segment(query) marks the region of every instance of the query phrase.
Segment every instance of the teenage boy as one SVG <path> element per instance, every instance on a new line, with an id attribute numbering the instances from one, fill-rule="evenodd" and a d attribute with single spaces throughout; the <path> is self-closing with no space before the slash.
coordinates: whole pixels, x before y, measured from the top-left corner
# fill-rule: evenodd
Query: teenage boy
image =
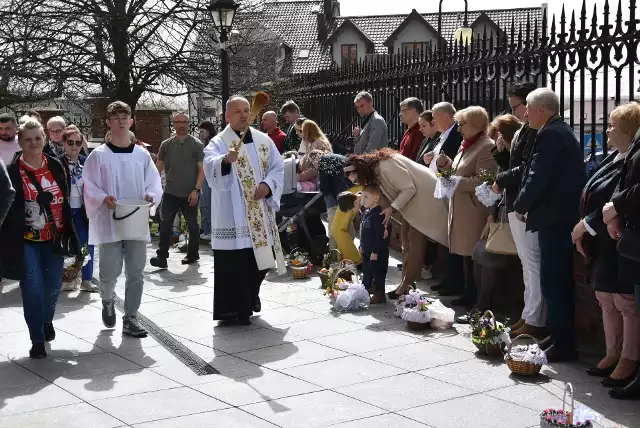
<path id="1" fill-rule="evenodd" d="M 131 116 L 131 108 L 123 102 L 117 101 L 107 106 L 107 124 L 111 132 L 111 140 L 95 149 L 86 160 L 83 171 L 84 185 L 84 200 L 89 223 L 89 244 L 99 246 L 99 262 L 100 292 L 103 304 L 102 321 L 107 328 L 115 328 L 116 320 L 114 304 L 116 282 L 122 271 L 123 263 L 126 273 L 124 314 L 123 321 L 123 334 L 138 337 L 145 337 L 148 333 L 139 323 L 136 317 L 141 301 L 144 280 L 143 273 L 147 256 L 147 241 L 151 240 L 147 232 L 147 240 L 122 240 L 119 236 L 113 215 L 117 200 L 146 200 L 154 204 L 162 198 L 162 188 L 160 175 L 148 151 L 130 141 L 129 129 L 133 123 Z"/>

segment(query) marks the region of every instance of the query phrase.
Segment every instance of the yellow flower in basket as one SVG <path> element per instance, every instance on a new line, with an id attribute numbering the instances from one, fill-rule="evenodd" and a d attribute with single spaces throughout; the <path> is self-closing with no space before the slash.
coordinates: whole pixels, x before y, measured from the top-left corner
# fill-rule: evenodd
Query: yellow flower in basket
<path id="1" fill-rule="evenodd" d="M 481 337 L 485 337 L 486 335 L 486 330 L 484 329 L 483 328 L 480 332 L 479 336 Z"/>

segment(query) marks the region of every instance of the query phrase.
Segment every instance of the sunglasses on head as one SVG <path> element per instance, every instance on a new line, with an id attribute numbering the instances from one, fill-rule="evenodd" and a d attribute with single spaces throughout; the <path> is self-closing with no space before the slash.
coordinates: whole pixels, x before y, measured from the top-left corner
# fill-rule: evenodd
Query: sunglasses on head
<path id="1" fill-rule="evenodd" d="M 66 142 L 69 146 L 73 146 L 74 145 L 77 147 L 82 147 L 83 143 L 81 140 L 67 140 Z"/>

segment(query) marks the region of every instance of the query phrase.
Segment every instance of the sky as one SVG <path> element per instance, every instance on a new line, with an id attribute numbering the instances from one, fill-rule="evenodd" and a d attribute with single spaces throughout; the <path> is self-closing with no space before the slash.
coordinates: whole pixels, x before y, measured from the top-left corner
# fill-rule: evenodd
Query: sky
<path id="1" fill-rule="evenodd" d="M 341 16 L 365 15 L 400 14 L 411 12 L 413 8 L 422 13 L 438 12 L 439 0 L 422 1 L 416 0 L 340 0 L 341 10 Z M 559 15 L 564 4 L 566 12 L 574 10 L 578 13 L 582 6 L 582 0 L 546 1 L 536 0 L 468 0 L 468 10 L 500 9 L 539 6 L 543 3 L 548 3 L 549 15 L 555 14 Z M 443 4 L 443 11 L 464 11 L 464 0 L 445 0 Z M 595 3 L 600 13 L 604 6 L 604 0 L 586 0 L 588 15 L 590 16 Z M 623 9 L 623 16 L 629 16 L 629 0 L 622 0 Z M 610 6 L 613 12 L 617 11 L 618 0 L 610 0 Z"/>

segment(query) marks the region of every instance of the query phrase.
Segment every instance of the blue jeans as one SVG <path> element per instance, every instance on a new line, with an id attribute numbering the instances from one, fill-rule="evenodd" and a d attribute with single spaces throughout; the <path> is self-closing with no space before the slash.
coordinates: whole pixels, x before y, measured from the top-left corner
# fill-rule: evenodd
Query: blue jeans
<path id="1" fill-rule="evenodd" d="M 85 221 L 84 213 L 82 208 L 72 208 L 72 216 L 81 247 L 88 243 L 88 230 Z M 93 278 L 93 269 L 94 247 L 92 246 L 88 246 L 90 257 L 90 259 L 82 269 L 82 280 L 91 281 Z"/>
<path id="2" fill-rule="evenodd" d="M 211 189 L 206 181 L 202 184 L 202 192 L 199 203 L 200 207 L 201 217 L 201 229 L 205 235 L 211 235 Z"/>
<path id="3" fill-rule="evenodd" d="M 52 322 L 62 282 L 63 257 L 53 253 L 51 245 L 31 243 L 24 241 L 24 279 L 20 281 L 20 286 L 23 303 L 24 316 L 29 329 L 30 337 L 33 343 L 44 342 L 44 324 Z"/>

